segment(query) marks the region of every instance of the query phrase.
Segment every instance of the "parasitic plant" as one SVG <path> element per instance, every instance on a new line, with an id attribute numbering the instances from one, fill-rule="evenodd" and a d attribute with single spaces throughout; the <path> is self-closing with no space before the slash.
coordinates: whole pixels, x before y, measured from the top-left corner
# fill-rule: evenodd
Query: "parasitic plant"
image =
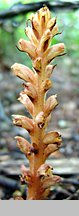
<path id="1" fill-rule="evenodd" d="M 18 146 L 25 155 L 29 161 L 29 170 L 23 164 L 21 168 L 22 174 L 21 178 L 27 185 L 28 190 L 27 193 L 27 200 L 39 200 L 46 199 L 50 191 L 50 186 L 54 185 L 60 181 L 60 177 L 53 174 L 53 168 L 45 163 L 46 159 L 50 156 L 50 154 L 58 150 L 62 140 L 59 133 L 54 131 L 46 132 L 46 128 L 51 117 L 51 113 L 58 104 L 56 95 L 52 95 L 47 100 L 46 95 L 47 91 L 52 87 L 52 84 L 50 78 L 55 66 L 50 63 L 55 57 L 60 56 L 64 54 L 64 43 L 59 43 L 55 45 L 51 46 L 51 41 L 53 37 L 59 33 L 58 28 L 56 24 L 56 18 L 52 18 L 49 9 L 45 6 L 39 10 L 32 16 L 31 21 L 31 26 L 27 25 L 25 32 L 30 41 L 22 39 L 19 40 L 18 47 L 19 50 L 28 54 L 32 60 L 32 64 L 33 68 L 32 70 L 25 66 L 21 64 L 16 63 L 12 66 L 12 70 L 15 75 L 25 81 L 23 85 L 24 89 L 20 94 L 20 96 L 18 99 L 25 107 L 30 113 L 30 118 L 25 116 L 19 115 L 13 115 L 13 123 L 17 126 L 21 127 L 27 130 L 30 136 L 31 142 L 30 144 L 24 137 L 16 136 Z M 22 199 L 22 197 L 17 197 L 17 199 Z"/>

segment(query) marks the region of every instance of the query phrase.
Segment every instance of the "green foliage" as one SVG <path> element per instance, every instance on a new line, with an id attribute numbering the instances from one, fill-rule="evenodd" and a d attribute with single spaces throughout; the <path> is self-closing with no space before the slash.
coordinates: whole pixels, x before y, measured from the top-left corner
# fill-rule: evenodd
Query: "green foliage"
<path id="1" fill-rule="evenodd" d="M 71 56 L 73 57 L 75 54 L 77 58 L 79 55 L 79 46 L 78 48 L 79 40 L 79 10 L 76 11 L 66 12 L 61 13 L 61 17 L 60 19 L 60 14 L 58 14 L 58 16 L 59 22 L 62 18 L 63 28 L 63 40 L 64 40 L 67 47 L 68 47 L 68 51 L 69 51 Z"/>

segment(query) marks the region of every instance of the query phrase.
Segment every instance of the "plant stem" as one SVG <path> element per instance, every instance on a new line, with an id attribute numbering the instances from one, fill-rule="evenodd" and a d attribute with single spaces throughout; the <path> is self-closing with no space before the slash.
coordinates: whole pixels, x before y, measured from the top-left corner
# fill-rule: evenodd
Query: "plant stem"
<path id="1" fill-rule="evenodd" d="M 39 178 L 37 176 L 37 171 L 39 168 L 44 162 L 43 154 L 44 150 L 44 146 L 42 142 L 44 136 L 45 130 L 44 128 L 36 127 L 35 128 L 33 135 L 31 136 L 32 144 L 32 145 L 35 144 L 37 145 L 38 152 L 36 152 L 38 153 L 33 155 L 33 162 L 31 171 L 34 177 L 34 181 L 32 185 L 28 189 L 28 198 L 29 200 L 32 196 L 34 198 L 32 199 L 37 199 L 39 195 L 39 189 L 40 185 Z M 38 97 L 37 100 L 34 105 L 34 108 L 33 119 L 35 123 L 35 119 L 38 113 L 41 113 L 39 112 L 43 111 L 44 107 L 45 94 L 43 90 L 42 92 L 42 84 L 45 79 L 44 77 L 45 75 L 45 67 L 42 61 L 42 70 L 40 74 L 38 74 L 37 83 L 36 90 L 37 88 L 37 93 Z M 36 196 L 37 193 L 37 198 Z"/>

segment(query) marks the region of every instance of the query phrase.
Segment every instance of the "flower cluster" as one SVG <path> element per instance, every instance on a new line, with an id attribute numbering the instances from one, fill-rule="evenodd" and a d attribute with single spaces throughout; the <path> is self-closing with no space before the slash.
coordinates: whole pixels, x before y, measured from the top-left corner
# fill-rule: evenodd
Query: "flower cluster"
<path id="1" fill-rule="evenodd" d="M 30 114 L 30 118 L 25 116 L 17 115 L 13 115 L 13 122 L 14 124 L 27 130 L 29 134 L 31 139 L 31 143 L 22 137 L 16 136 L 18 146 L 23 153 L 25 154 L 29 161 L 29 170 L 23 164 L 21 168 L 22 174 L 21 180 L 23 179 L 28 188 L 27 199 L 36 200 L 46 199 L 50 191 L 50 186 L 54 185 L 60 181 L 60 177 L 53 174 L 52 167 L 46 164 L 45 162 L 48 157 L 52 153 L 58 149 L 60 145 L 62 140 L 60 134 L 54 131 L 46 132 L 46 128 L 51 117 L 51 113 L 58 104 L 57 99 L 57 95 L 52 95 L 47 100 L 46 95 L 47 91 L 52 87 L 52 84 L 50 78 L 55 66 L 50 63 L 55 57 L 60 56 L 64 54 L 64 45 L 65 44 L 61 43 L 51 46 L 51 41 L 53 37 L 59 33 L 58 28 L 56 22 L 56 18 L 52 18 L 49 9 L 45 6 L 37 11 L 32 17 L 30 23 L 32 24 L 26 26 L 25 33 L 29 39 L 29 40 L 20 39 L 18 45 L 18 49 L 23 52 L 27 53 L 31 57 L 33 67 L 32 70 L 25 66 L 21 64 L 16 63 L 12 66 L 12 70 L 15 75 L 24 81 L 23 86 L 24 90 L 20 94 L 18 100 L 23 104 Z"/>

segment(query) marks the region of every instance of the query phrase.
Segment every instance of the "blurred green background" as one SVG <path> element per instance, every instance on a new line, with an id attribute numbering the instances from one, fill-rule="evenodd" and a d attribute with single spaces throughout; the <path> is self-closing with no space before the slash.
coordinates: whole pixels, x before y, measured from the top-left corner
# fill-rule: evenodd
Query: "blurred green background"
<path id="1" fill-rule="evenodd" d="M 28 65 L 30 65 L 30 61 L 28 59 L 25 54 L 19 52 L 16 48 L 16 44 L 17 44 L 19 39 L 23 37 L 24 38 L 26 38 L 24 31 L 24 29 L 26 25 L 26 20 L 29 19 L 32 12 L 30 12 L 24 15 L 20 15 L 9 19 L 5 19 L 2 24 L 0 20 L 0 64 L 5 66 L 6 67 L 10 67 L 13 63 L 17 61 L 18 62 L 27 64 L 27 60 L 28 61 Z M 68 68 L 69 66 L 73 68 L 72 73 L 74 76 L 74 73 L 78 75 L 79 61 L 79 10 L 62 10 L 58 11 L 58 10 L 55 12 L 52 11 L 52 16 L 57 16 L 57 20 L 60 31 L 62 31 L 62 35 L 59 35 L 54 38 L 52 42 L 52 43 L 63 42 L 65 43 L 67 50 L 66 48 L 67 53 L 66 60 L 66 67 L 68 63 Z M 0 11 L 7 9 L 8 9 L 14 4 L 19 2 L 16 0 L 0 0 Z M 21 0 L 21 3 L 24 3 L 37 2 L 37 0 Z M 64 63 L 65 65 L 65 58 L 63 58 Z M 74 67 L 76 67 L 75 72 L 74 71 Z M 72 2 L 76 2 L 74 1 L 69 1 Z"/>

